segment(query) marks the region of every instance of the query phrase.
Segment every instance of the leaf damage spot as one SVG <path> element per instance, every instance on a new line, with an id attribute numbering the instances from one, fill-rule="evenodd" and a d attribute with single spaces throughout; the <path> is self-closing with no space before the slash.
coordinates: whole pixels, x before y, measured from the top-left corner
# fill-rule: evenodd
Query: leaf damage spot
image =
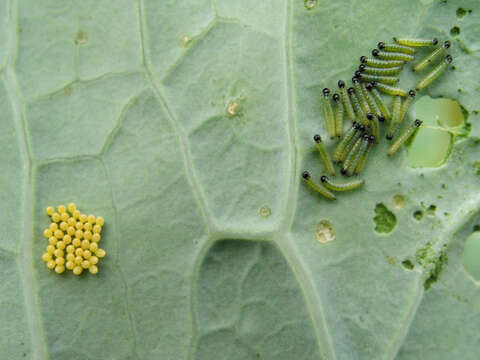
<path id="1" fill-rule="evenodd" d="M 230 116 L 234 116 L 238 114 L 241 108 L 239 103 L 235 101 L 234 101 L 230 103 L 227 108 L 227 114 Z"/>
<path id="2" fill-rule="evenodd" d="M 461 32 L 461 31 L 460 27 L 456 26 L 455 26 L 451 28 L 450 33 L 452 36 L 456 36 L 460 34 Z"/>
<path id="3" fill-rule="evenodd" d="M 327 243 L 335 240 L 336 239 L 336 235 L 335 231 L 331 222 L 327 220 L 321 220 L 317 225 L 315 233 L 317 241 L 322 244 L 326 244 Z"/>
<path id="4" fill-rule="evenodd" d="M 393 202 L 393 206 L 397 209 L 402 209 L 406 204 L 406 200 L 404 196 L 399 194 L 395 194 L 397 195 L 394 195 L 392 200 Z"/>
<path id="5" fill-rule="evenodd" d="M 448 263 L 448 257 L 446 253 L 446 246 L 443 247 L 441 251 L 437 252 L 433 249 L 432 244 L 429 242 L 424 246 L 418 249 L 415 256 L 417 263 L 421 265 L 425 270 L 427 274 L 426 279 L 424 283 L 424 289 L 427 290 L 439 279 L 441 273 L 445 267 Z"/>
<path id="6" fill-rule="evenodd" d="M 272 214 L 272 210 L 271 209 L 268 205 L 265 205 L 260 208 L 259 212 L 262 217 L 268 217 Z"/>
<path id="7" fill-rule="evenodd" d="M 409 270 L 413 270 L 415 266 L 412 260 L 408 259 L 406 259 L 402 261 L 402 265 L 405 269 Z"/>
<path id="8" fill-rule="evenodd" d="M 304 0 L 304 5 L 307 10 L 311 10 L 315 8 L 317 6 L 318 2 L 317 0 Z"/>
<path id="9" fill-rule="evenodd" d="M 459 7 L 456 11 L 456 13 L 457 17 L 462 18 L 467 14 L 467 10 L 463 8 Z"/>
<path id="10" fill-rule="evenodd" d="M 423 215 L 424 215 L 423 211 L 419 210 L 418 210 L 413 213 L 413 215 L 414 219 L 418 221 L 421 221 L 423 219 Z"/>
<path id="11" fill-rule="evenodd" d="M 71 85 L 69 85 L 65 87 L 64 90 L 65 95 L 70 96 L 72 94 L 72 90 L 73 90 Z"/>
<path id="12" fill-rule="evenodd" d="M 378 203 L 376 206 L 374 211 L 376 215 L 373 219 L 376 225 L 374 230 L 378 233 L 383 233 L 388 234 L 392 232 L 397 224 L 397 219 L 394 213 L 389 210 L 383 203 Z"/>
<path id="13" fill-rule="evenodd" d="M 87 44 L 88 40 L 88 38 L 86 34 L 82 31 L 80 30 L 76 33 L 75 37 L 74 42 L 76 45 L 83 45 Z"/>
<path id="14" fill-rule="evenodd" d="M 181 44 L 185 47 L 189 46 L 190 45 L 192 41 L 192 37 L 186 35 L 184 36 L 183 36 L 181 40 Z"/>
<path id="15" fill-rule="evenodd" d="M 425 212 L 427 216 L 431 216 L 432 217 L 436 215 L 437 206 L 432 204 L 433 205 L 431 205 L 427 208 L 426 212 Z"/>

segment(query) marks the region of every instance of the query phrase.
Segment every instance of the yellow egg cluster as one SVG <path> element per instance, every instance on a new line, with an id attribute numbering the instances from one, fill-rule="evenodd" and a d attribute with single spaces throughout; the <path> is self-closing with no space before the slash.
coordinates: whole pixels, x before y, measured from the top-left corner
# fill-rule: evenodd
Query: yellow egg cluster
<path id="1" fill-rule="evenodd" d="M 49 243 L 41 258 L 46 262 L 48 268 L 54 270 L 59 274 L 65 273 L 65 269 L 70 270 L 76 275 L 80 275 L 84 270 L 88 269 L 91 274 L 98 274 L 98 265 L 99 259 L 104 257 L 106 253 L 104 249 L 99 248 L 98 244 L 101 239 L 101 233 L 104 222 L 104 218 L 83 214 L 79 211 L 74 203 L 70 203 L 67 208 L 63 205 L 58 206 L 57 211 L 51 206 L 46 208 L 46 213 L 50 216 L 52 221 L 49 227 L 44 230 L 44 236 L 48 239 Z"/>

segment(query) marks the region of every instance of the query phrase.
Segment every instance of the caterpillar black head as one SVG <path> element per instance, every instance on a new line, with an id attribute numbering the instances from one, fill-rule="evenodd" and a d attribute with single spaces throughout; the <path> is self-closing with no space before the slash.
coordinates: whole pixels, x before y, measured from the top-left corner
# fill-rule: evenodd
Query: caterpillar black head
<path id="1" fill-rule="evenodd" d="M 366 128 L 365 125 L 361 124 L 363 125 L 360 125 L 359 129 L 361 132 L 365 131 Z"/>
<path id="2" fill-rule="evenodd" d="M 387 140 L 392 140 L 393 139 L 393 135 L 391 134 L 387 134 L 386 137 Z"/>
<path id="3" fill-rule="evenodd" d="M 374 115 L 371 113 L 367 113 L 366 116 L 367 119 L 371 121 L 372 120 L 374 119 Z"/>
<path id="4" fill-rule="evenodd" d="M 450 64 L 453 60 L 453 57 L 451 55 L 447 55 L 446 58 L 446 59 Z"/>
<path id="5" fill-rule="evenodd" d="M 340 95 L 337 93 L 336 92 L 333 96 L 333 100 L 336 102 L 338 102 L 340 99 Z"/>
<path id="6" fill-rule="evenodd" d="M 327 88 L 324 88 L 323 91 L 322 90 L 324 96 L 329 96 L 330 92 L 331 91 Z"/>
<path id="7" fill-rule="evenodd" d="M 383 49 L 385 47 L 385 43 L 383 42 L 379 42 L 377 46 L 379 49 Z"/>
<path id="8" fill-rule="evenodd" d="M 343 168 L 340 170 L 340 171 L 342 175 L 346 175 L 347 174 L 347 170 Z"/>
<path id="9" fill-rule="evenodd" d="M 369 140 L 371 143 L 375 143 L 376 139 L 376 138 L 373 134 L 369 136 Z"/>
<path id="10" fill-rule="evenodd" d="M 306 180 L 310 179 L 310 175 L 308 171 L 303 171 L 302 174 L 302 178 Z"/>
<path id="11" fill-rule="evenodd" d="M 366 133 L 366 134 L 363 135 L 363 140 L 368 141 L 370 139 L 370 135 Z"/>
<path id="12" fill-rule="evenodd" d="M 358 70 L 356 72 L 355 70 L 354 76 L 355 74 L 355 78 L 360 78 L 361 74 L 361 72 L 362 71 Z"/>
<path id="13" fill-rule="evenodd" d="M 449 42 L 448 40 L 444 42 L 444 46 L 446 49 L 450 48 L 451 45 L 450 40 Z"/>
<path id="14" fill-rule="evenodd" d="M 348 94 L 351 95 L 355 93 L 355 91 L 353 87 L 351 87 L 347 89 Z"/>
<path id="15" fill-rule="evenodd" d="M 383 122 L 382 123 L 386 121 L 384 120 L 386 120 L 384 115 L 382 114 L 377 117 L 379 122 Z"/>
<path id="16" fill-rule="evenodd" d="M 352 82 L 354 83 L 358 83 L 359 81 L 358 77 L 357 76 L 353 76 L 355 77 L 352 77 Z"/>
<path id="17" fill-rule="evenodd" d="M 345 82 L 343 80 L 339 80 L 338 83 L 338 87 L 342 89 L 343 88 L 345 87 Z"/>
<path id="18" fill-rule="evenodd" d="M 363 72 L 365 69 L 365 65 L 364 64 L 360 64 L 359 67 L 359 71 Z"/>
<path id="19" fill-rule="evenodd" d="M 367 57 L 365 56 L 361 56 L 360 58 L 360 62 L 365 63 L 367 61 Z"/>
<path id="20" fill-rule="evenodd" d="M 316 143 L 317 141 L 317 143 L 322 141 L 322 139 L 320 135 L 319 134 L 315 134 L 313 138 Z"/>
<path id="21" fill-rule="evenodd" d="M 328 180 L 327 176 L 323 175 L 322 175 L 320 179 L 322 183 L 329 181 Z"/>
<path id="22" fill-rule="evenodd" d="M 371 82 L 370 82 L 365 85 L 365 86 L 367 90 L 371 91 L 373 88 L 374 87 Z"/>
<path id="23" fill-rule="evenodd" d="M 414 90 L 409 90 L 408 95 L 413 98 L 413 96 L 414 98 L 416 94 Z"/>
<path id="24" fill-rule="evenodd" d="M 373 49 L 371 53 L 374 57 L 377 57 L 379 53 L 379 50 L 377 49 Z"/>
<path id="25" fill-rule="evenodd" d="M 352 127 L 356 130 L 360 129 L 360 124 L 355 121 L 354 123 L 353 121 Z"/>
<path id="26" fill-rule="evenodd" d="M 438 39 L 437 38 L 433 38 L 432 41 L 433 45 L 437 45 L 438 43 Z"/>
<path id="27" fill-rule="evenodd" d="M 416 127 L 420 127 L 422 123 L 422 121 L 418 119 L 416 119 L 414 123 Z"/>

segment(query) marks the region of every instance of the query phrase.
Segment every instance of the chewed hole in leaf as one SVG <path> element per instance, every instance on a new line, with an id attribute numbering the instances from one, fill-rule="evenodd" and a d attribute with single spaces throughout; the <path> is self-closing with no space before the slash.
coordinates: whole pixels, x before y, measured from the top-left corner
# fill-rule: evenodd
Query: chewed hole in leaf
<path id="1" fill-rule="evenodd" d="M 455 135 L 465 135 L 464 122 L 465 124 L 465 117 L 461 107 L 457 101 L 445 98 L 433 99 L 428 96 L 424 96 L 416 102 L 414 106 L 415 116 L 423 121 L 423 125 L 412 142 L 408 150 L 408 165 L 415 168 L 430 167 L 440 167 L 448 158 Z"/>
<path id="2" fill-rule="evenodd" d="M 414 219 L 418 221 L 421 221 L 423 219 L 423 215 L 424 215 L 423 211 L 419 210 L 418 210 L 413 213 L 413 215 Z"/>
<path id="3" fill-rule="evenodd" d="M 376 225 L 374 230 L 378 233 L 383 233 L 388 234 L 392 232 L 397 224 L 397 220 L 395 214 L 388 209 L 384 204 L 380 203 L 376 205 L 374 212 L 375 211 L 376 216 L 374 217 L 374 221 Z"/>
<path id="4" fill-rule="evenodd" d="M 455 26 L 451 28 L 450 33 L 452 36 L 456 36 L 460 34 L 461 32 L 461 31 L 460 27 L 456 26 Z"/>
<path id="5" fill-rule="evenodd" d="M 465 269 L 476 281 L 480 281 L 480 232 L 477 231 L 473 233 L 466 239 L 464 248 L 462 261 Z"/>
<path id="6" fill-rule="evenodd" d="M 415 266 L 412 260 L 408 259 L 406 259 L 402 261 L 402 265 L 405 269 L 412 270 L 413 270 Z"/>

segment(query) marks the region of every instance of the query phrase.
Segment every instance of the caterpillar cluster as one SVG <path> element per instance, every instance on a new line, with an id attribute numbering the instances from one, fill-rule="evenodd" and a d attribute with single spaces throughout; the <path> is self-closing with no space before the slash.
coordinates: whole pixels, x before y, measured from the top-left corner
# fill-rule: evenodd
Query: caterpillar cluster
<path id="1" fill-rule="evenodd" d="M 372 148 L 381 140 L 381 123 L 388 122 L 385 138 L 389 141 L 393 141 L 387 153 L 388 157 L 394 155 L 408 139 L 415 135 L 422 124 L 421 120 L 417 119 L 410 123 L 402 133 L 397 134 L 408 111 L 416 96 L 416 92 L 425 89 L 446 70 L 453 59 L 447 52 L 451 45 L 449 40 L 440 45 L 437 38 L 429 39 L 399 38 L 393 37 L 394 43 L 378 42 L 377 49 L 371 50 L 372 57 L 361 56 L 359 67 L 352 79 L 352 87 L 347 88 L 343 80 L 338 81 L 339 92 L 330 97 L 330 89 L 324 88 L 322 96 L 322 106 L 328 132 L 331 139 L 341 139 L 331 157 L 319 134 L 314 135 L 314 141 L 327 173 L 333 176 L 336 174 L 334 163 L 341 164 L 341 174 L 345 176 L 359 175 L 363 171 Z M 435 49 L 411 67 L 413 72 L 420 72 L 441 59 L 434 68 L 417 83 L 415 89 L 407 91 L 395 85 L 401 80 L 397 76 L 403 69 L 405 64 L 414 60 L 417 49 L 432 47 Z M 301 176 L 312 189 L 331 200 L 335 199 L 334 191 L 352 190 L 363 185 L 365 180 L 357 180 L 346 183 L 334 183 L 326 175 L 322 175 L 320 184 L 313 181 L 308 171 L 304 171 Z M 381 93 L 393 96 L 391 112 L 383 99 Z M 347 132 L 343 133 L 343 122 L 345 114 L 353 124 Z"/>

